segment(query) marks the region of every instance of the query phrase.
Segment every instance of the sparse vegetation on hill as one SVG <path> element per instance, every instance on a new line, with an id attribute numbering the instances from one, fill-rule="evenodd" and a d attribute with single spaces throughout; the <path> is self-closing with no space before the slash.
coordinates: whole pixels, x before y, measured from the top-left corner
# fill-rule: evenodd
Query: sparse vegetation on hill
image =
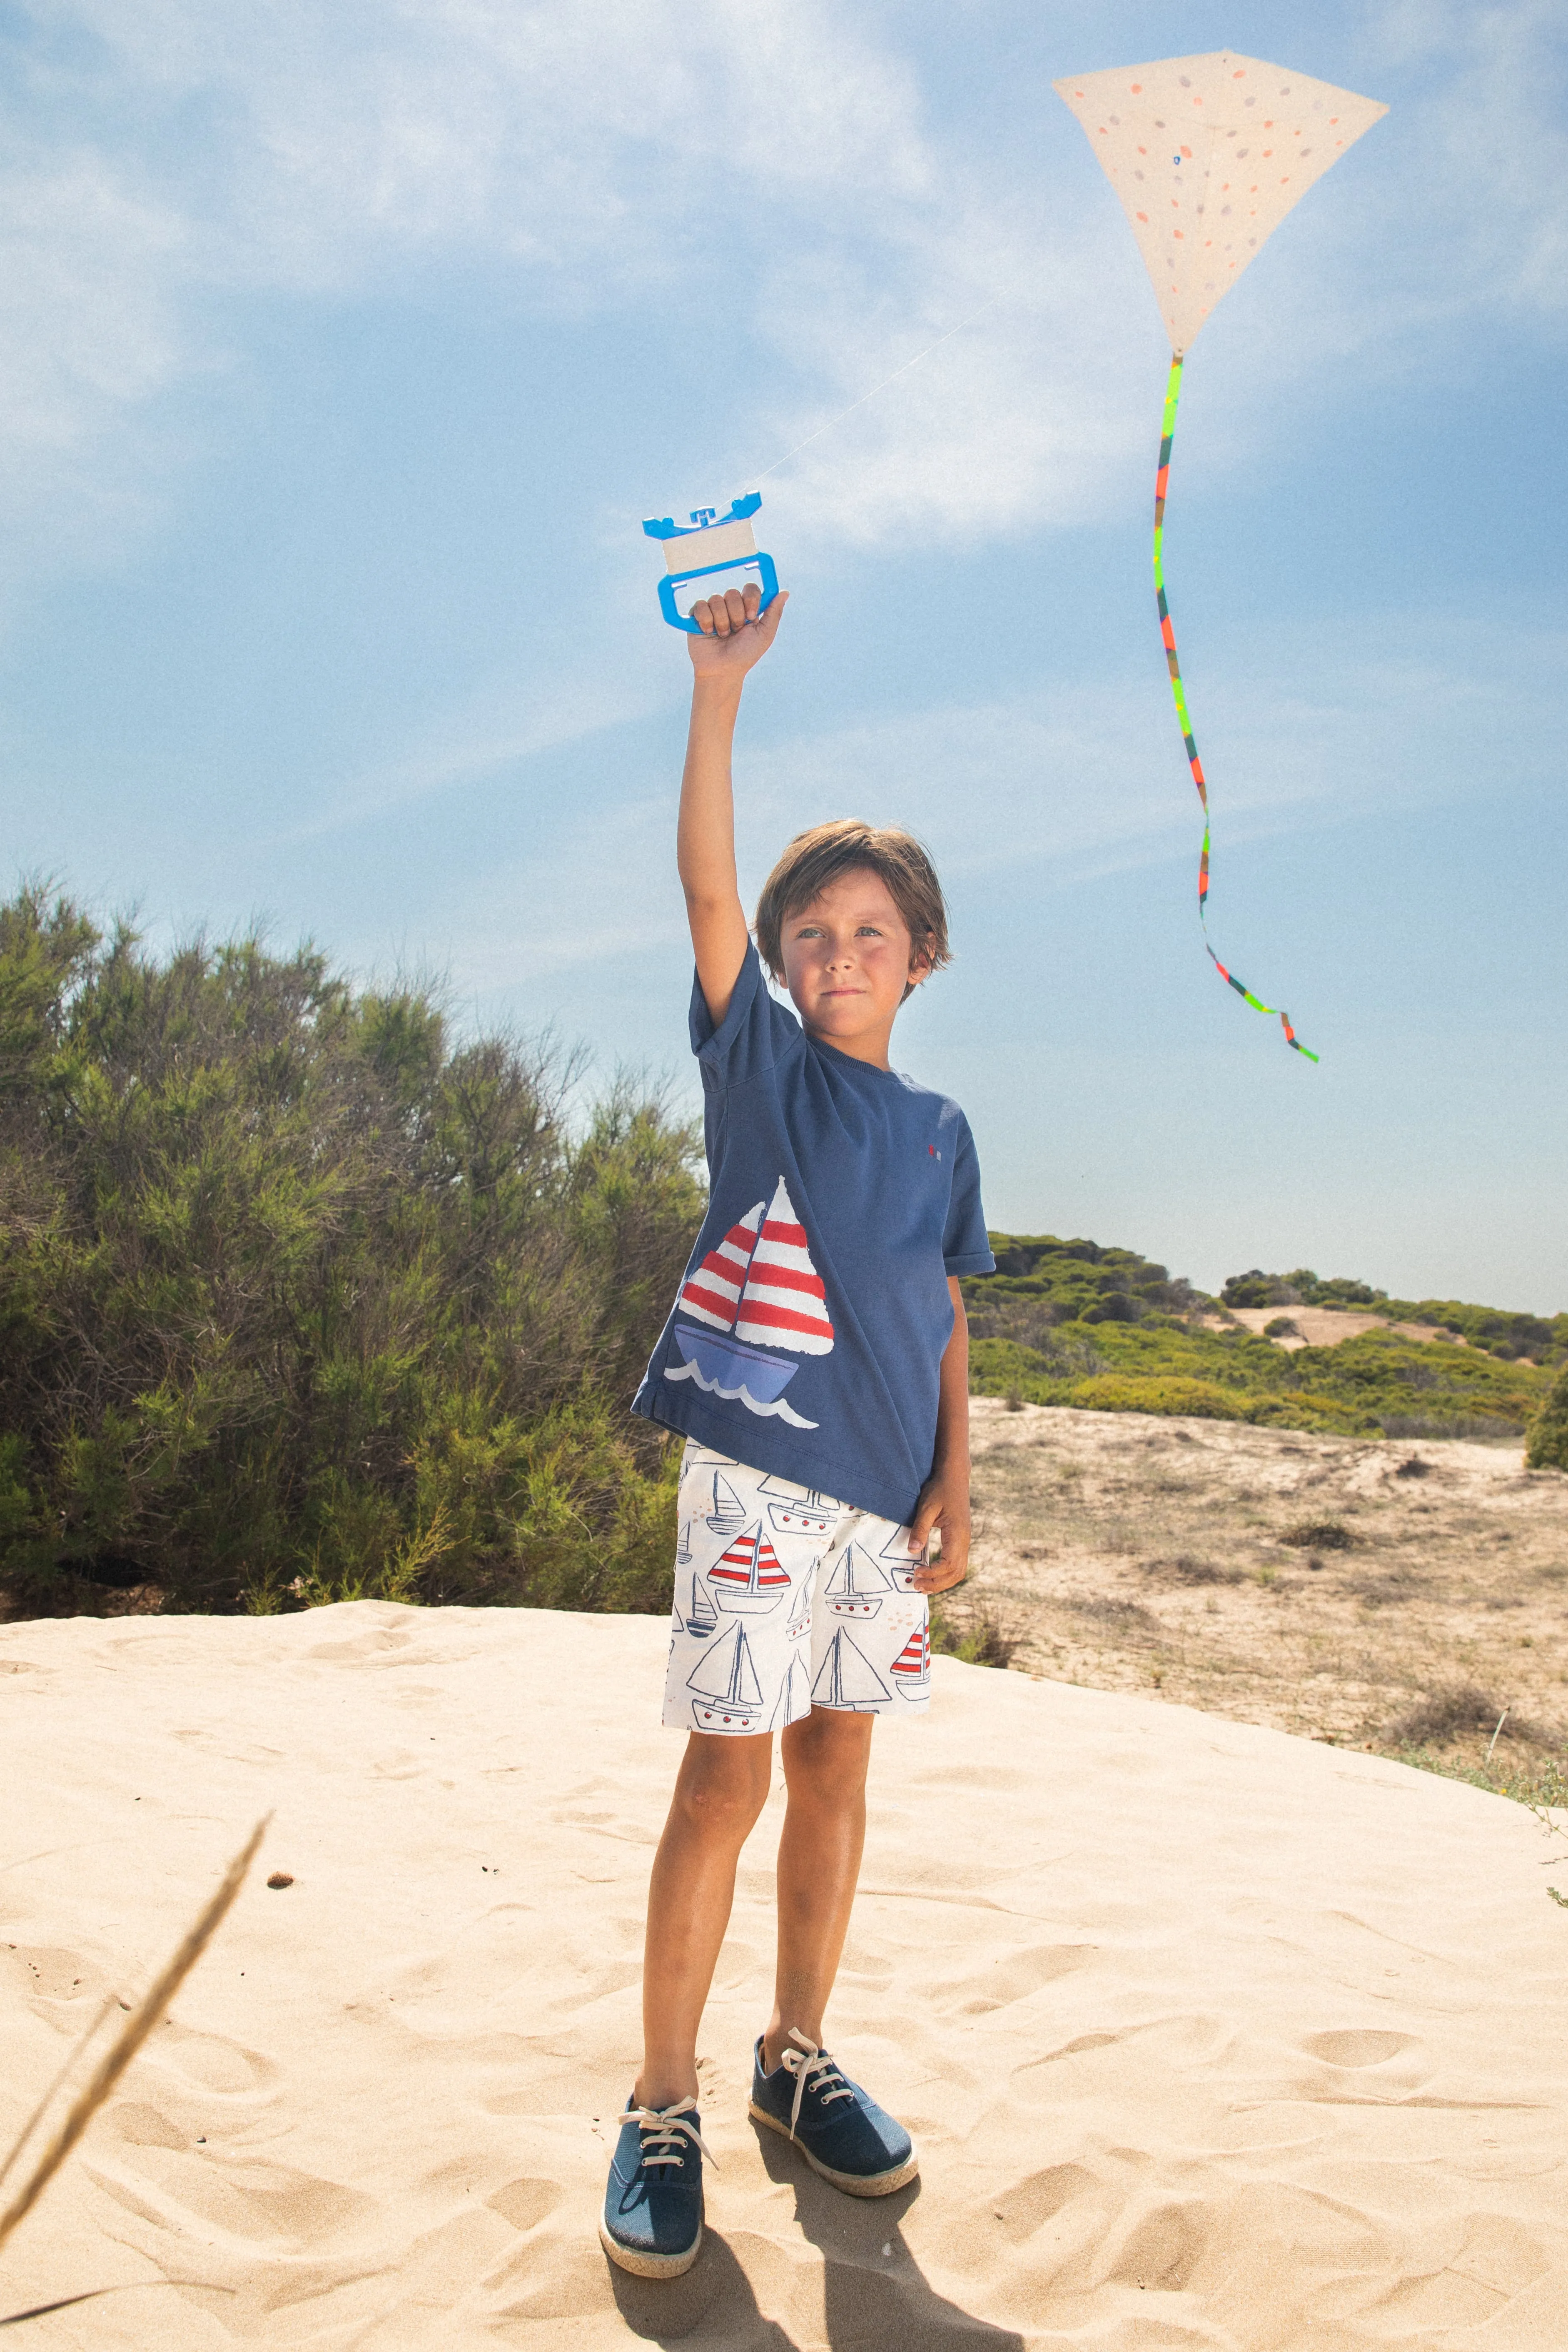
<path id="1" fill-rule="evenodd" d="M 1298 1269 L 1280 1276 L 1254 1270 L 1226 1278 L 1220 1298 L 1226 1308 L 1303 1306 L 1357 1309 L 1386 1317 L 1391 1322 L 1431 1326 L 1453 1332 L 1503 1360 L 1525 1360 L 1543 1366 L 1568 1360 L 1568 1313 L 1549 1318 L 1442 1299 L 1414 1301 L 1396 1298 L 1359 1280 L 1344 1277 L 1321 1278 L 1310 1269 Z"/>
<path id="2" fill-rule="evenodd" d="M 574 1133 L 550 1059 L 499 1037 L 455 1043 L 436 1004 L 420 990 L 357 992 L 313 951 L 276 958 L 252 939 L 152 957 L 123 929 L 106 939 L 69 903 L 28 890 L 0 910 L 0 1585 L 29 1611 L 89 1608 L 105 1588 L 151 1588 L 177 1608 L 267 1610 L 355 1596 L 654 1609 L 668 1600 L 674 1533 L 672 1449 L 625 1409 L 682 1267 L 701 1209 L 691 1132 L 633 1093 L 613 1090 Z"/>
<path id="3" fill-rule="evenodd" d="M 1194 1415 L 1321 1432 L 1409 1436 L 1517 1436 L 1542 1409 L 1551 1381 L 1519 1346 L 1519 1333 L 1529 1325 L 1544 1357 L 1561 1341 L 1568 1352 L 1568 1316 L 1545 1320 L 1479 1307 L 1409 1307 L 1360 1284 L 1320 1284 L 1312 1275 L 1235 1276 L 1224 1289 L 1228 1306 L 1350 1305 L 1460 1333 L 1459 1317 L 1468 1318 L 1477 1336 L 1471 1344 L 1424 1343 L 1392 1330 L 1373 1330 L 1334 1345 L 1279 1349 L 1271 1339 L 1239 1328 L 1206 1328 L 1216 1302 L 1138 1255 L 1079 1241 L 993 1234 L 997 1274 L 963 1282 L 972 1330 L 972 1381 L 980 1393 L 1092 1409 Z"/>

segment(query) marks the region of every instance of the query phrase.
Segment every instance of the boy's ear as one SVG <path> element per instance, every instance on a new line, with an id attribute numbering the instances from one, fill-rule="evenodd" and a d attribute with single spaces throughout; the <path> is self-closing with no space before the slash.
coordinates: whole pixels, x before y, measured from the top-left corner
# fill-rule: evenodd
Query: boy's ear
<path id="1" fill-rule="evenodd" d="M 931 974 L 932 967 L 932 935 L 928 933 L 921 944 L 911 943 L 909 971 L 909 983 L 916 986 Z"/>

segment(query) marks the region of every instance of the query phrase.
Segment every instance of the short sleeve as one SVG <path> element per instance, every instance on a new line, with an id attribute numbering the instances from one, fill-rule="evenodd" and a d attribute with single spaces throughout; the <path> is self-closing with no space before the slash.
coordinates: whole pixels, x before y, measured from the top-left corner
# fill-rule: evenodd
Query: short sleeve
<path id="1" fill-rule="evenodd" d="M 694 978 L 689 1016 L 690 1041 L 706 1081 L 722 1090 L 742 1085 L 763 1075 L 801 1041 L 803 1034 L 795 1017 L 769 995 L 755 944 L 750 941 L 723 1021 L 715 1028 L 699 981 Z"/>
<path id="2" fill-rule="evenodd" d="M 994 1273 L 996 1264 L 989 1244 L 981 1195 L 978 1156 L 966 1119 L 958 1112 L 952 1182 L 942 1244 L 945 1274 L 952 1276 Z"/>

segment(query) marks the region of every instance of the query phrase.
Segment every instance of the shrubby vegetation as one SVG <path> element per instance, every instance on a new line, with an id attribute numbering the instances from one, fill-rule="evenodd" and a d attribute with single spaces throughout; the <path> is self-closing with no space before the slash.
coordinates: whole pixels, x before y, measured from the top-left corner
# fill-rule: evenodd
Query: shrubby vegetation
<path id="1" fill-rule="evenodd" d="M 626 1609 L 667 1603 L 674 1538 L 674 1449 L 626 1409 L 702 1213 L 694 1134 L 625 1087 L 610 1091 L 577 1130 L 564 1118 L 566 1070 L 502 1037 L 458 1042 L 425 991 L 356 992 L 313 950 L 278 958 L 253 939 L 151 957 L 123 928 L 105 937 L 71 904 L 31 889 L 0 909 L 0 1579 L 26 1609 L 80 1608 L 104 1585 L 157 1587 L 171 1608 L 268 1610 L 357 1596 Z"/>
<path id="2" fill-rule="evenodd" d="M 1568 1472 L 1568 1369 L 1557 1378 L 1530 1431 L 1526 1452 L 1527 1466 L 1536 1469 L 1555 1468 Z"/>
<path id="3" fill-rule="evenodd" d="M 28 889 L 0 908 L 0 1584 L 12 1607 L 43 1612 L 101 1605 L 105 1588 L 140 1588 L 170 1608 L 268 1611 L 354 1597 L 658 1610 L 670 1600 L 676 1448 L 626 1408 L 686 1259 L 703 1207 L 697 1135 L 625 1086 L 568 1121 L 569 1068 L 507 1038 L 457 1039 L 426 990 L 357 991 L 312 950 L 275 957 L 255 938 L 152 956 L 125 928 L 104 935 L 69 901 Z M 1522 1331 L 1542 1354 L 1568 1343 L 1568 1321 L 1409 1307 L 1479 1344 L 1423 1346 L 1387 1333 L 1288 1352 L 1248 1332 L 1205 1326 L 1215 1303 L 1136 1253 L 1047 1236 L 994 1236 L 998 1273 L 967 1282 L 975 1388 L 1049 1403 L 1223 1417 L 1304 1429 L 1404 1435 L 1513 1433 L 1536 1417 L 1531 1460 L 1568 1468 L 1568 1386 L 1517 1354 Z M 1300 1275 L 1237 1276 L 1285 1307 L 1366 1288 Z M 1405 1310 L 1373 1291 L 1342 1303 Z M 980 1636 L 967 1622 L 951 1636 L 963 1655 Z"/>
<path id="4" fill-rule="evenodd" d="M 1068 1322 L 1094 1326 L 1109 1322 L 1134 1323 L 1154 1310 L 1184 1316 L 1215 1304 L 1182 1278 L 1172 1279 L 1166 1268 L 1128 1250 L 1100 1245 L 1083 1239 L 1062 1241 L 1054 1236 L 1017 1236 L 994 1234 L 990 1237 L 997 1264 L 995 1275 L 979 1279 L 968 1308 L 974 1336 L 1021 1338 Z"/>
<path id="5" fill-rule="evenodd" d="M 1395 1298 L 1363 1282 L 1343 1276 L 1321 1279 L 1310 1269 L 1298 1269 L 1282 1276 L 1255 1270 L 1227 1278 L 1220 1297 L 1226 1308 L 1300 1306 L 1356 1308 L 1386 1316 L 1391 1321 L 1434 1326 L 1453 1332 L 1503 1360 L 1527 1360 L 1542 1366 L 1568 1361 L 1568 1313 L 1548 1318 L 1441 1299 L 1413 1301 Z"/>
<path id="6" fill-rule="evenodd" d="M 1099 1410 L 1193 1414 L 1306 1430 L 1397 1436 L 1516 1436 L 1540 1410 L 1551 1381 L 1508 1340 L 1466 1346 L 1421 1342 L 1380 1330 L 1333 1345 L 1282 1349 L 1262 1335 L 1205 1326 L 1216 1303 L 1132 1252 L 1103 1250 L 1089 1242 L 992 1235 L 999 1271 L 963 1282 L 973 1336 L 971 1379 L 977 1391 Z M 1268 1276 L 1257 1273 L 1232 1278 L 1224 1294 L 1228 1305 L 1355 1304 L 1393 1315 L 1404 1307 L 1363 1285 L 1319 1284 L 1315 1276 Z M 1418 1318 L 1458 1331 L 1457 1316 L 1470 1318 L 1477 1330 L 1531 1324 L 1551 1341 L 1559 1326 L 1568 1344 L 1568 1316 L 1544 1321 L 1459 1307 L 1445 1320 L 1426 1301 Z"/>

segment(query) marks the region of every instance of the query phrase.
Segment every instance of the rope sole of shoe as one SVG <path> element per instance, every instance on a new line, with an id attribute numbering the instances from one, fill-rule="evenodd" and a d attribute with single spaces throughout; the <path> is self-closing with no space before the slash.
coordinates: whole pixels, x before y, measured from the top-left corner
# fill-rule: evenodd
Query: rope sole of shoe
<path id="1" fill-rule="evenodd" d="M 789 2126 L 753 2101 L 748 2104 L 751 2117 L 792 2143 L 817 2174 L 843 2192 L 861 2198 L 878 2198 L 891 2194 L 912 2179 L 919 2170 L 918 2150 L 912 2147 L 910 2156 L 902 2164 L 881 2174 L 868 2177 L 842 2173 L 823 2163 L 802 2140 L 791 2134 Z"/>
<path id="2" fill-rule="evenodd" d="M 608 2257 L 617 2267 L 634 2275 L 650 2278 L 671 2278 L 681 2275 L 695 2264 L 701 2249 L 704 2230 L 700 2225 L 695 2242 L 689 2251 L 667 2255 L 628 2248 L 614 2238 L 601 2218 L 598 2230 L 602 2245 Z"/>

